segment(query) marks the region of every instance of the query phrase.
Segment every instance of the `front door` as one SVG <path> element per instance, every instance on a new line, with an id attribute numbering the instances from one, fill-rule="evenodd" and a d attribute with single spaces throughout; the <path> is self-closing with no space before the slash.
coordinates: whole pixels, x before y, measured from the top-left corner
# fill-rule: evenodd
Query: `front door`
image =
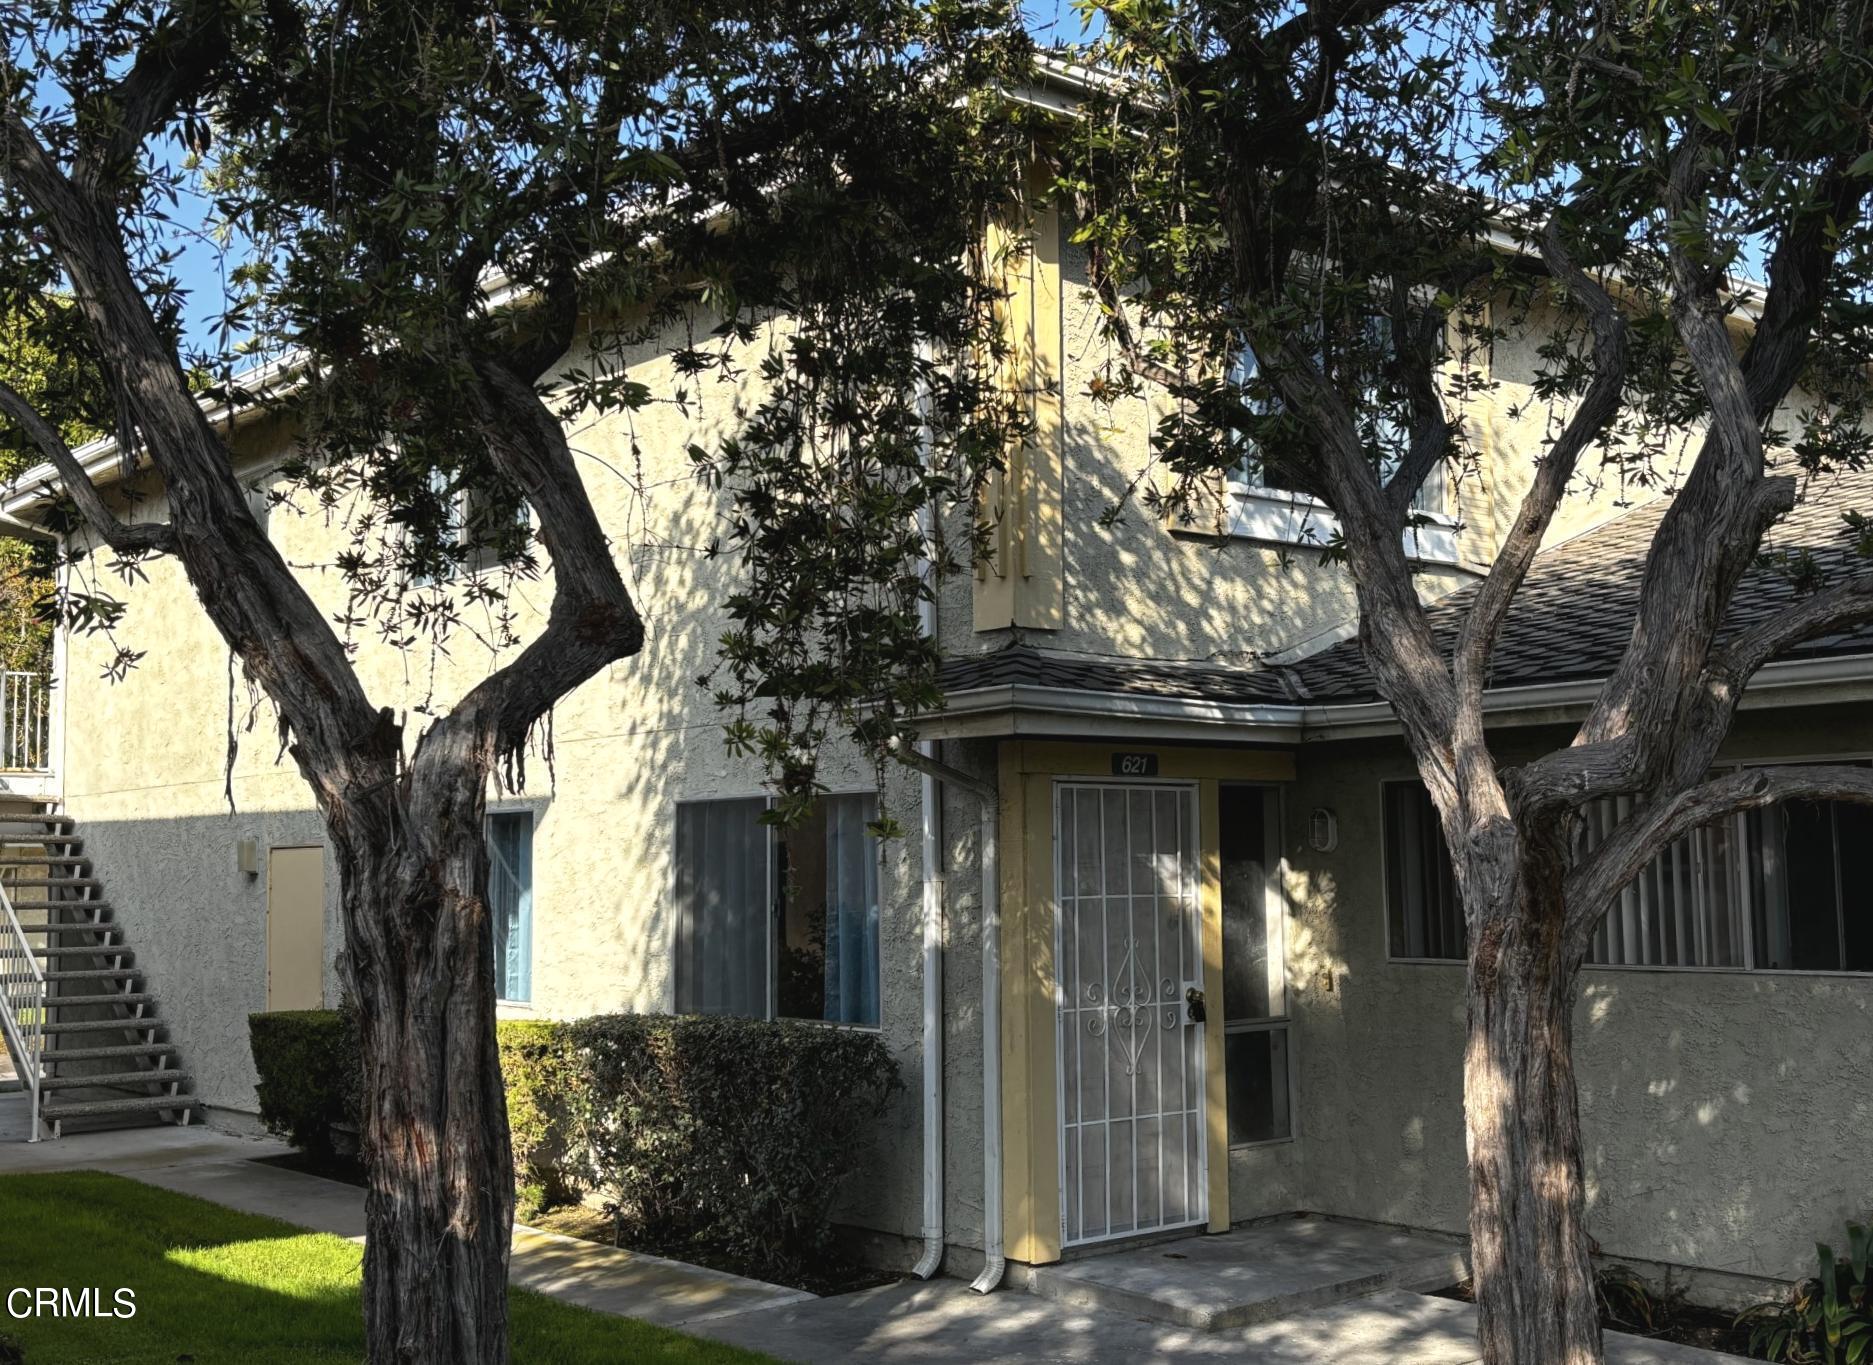
<path id="1" fill-rule="evenodd" d="M 1056 784 L 1057 994 L 1063 1245 L 1079 1244 L 1207 1222 L 1204 1032 L 1186 1002 L 1186 991 L 1202 988 L 1196 788 L 1187 784 L 1129 784 L 1063 781 Z"/>

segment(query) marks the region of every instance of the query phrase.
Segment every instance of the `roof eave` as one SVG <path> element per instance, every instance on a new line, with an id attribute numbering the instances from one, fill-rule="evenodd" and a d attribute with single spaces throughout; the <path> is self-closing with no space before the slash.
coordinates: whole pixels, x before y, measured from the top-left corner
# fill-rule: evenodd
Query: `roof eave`
<path id="1" fill-rule="evenodd" d="M 1287 704 L 1230 702 L 1006 683 L 951 692 L 944 710 L 919 723 L 922 738 L 1004 738 L 1077 736 L 1101 739 L 1164 740 L 1290 744 L 1400 735 L 1402 729 L 1388 702 Z M 1873 700 L 1873 653 L 1771 663 L 1759 672 L 1741 702 L 1742 710 L 1763 710 Z M 1493 726 L 1528 726 L 1574 722 L 1585 716 L 1604 684 L 1600 678 L 1495 689 L 1485 694 L 1484 711 Z"/>

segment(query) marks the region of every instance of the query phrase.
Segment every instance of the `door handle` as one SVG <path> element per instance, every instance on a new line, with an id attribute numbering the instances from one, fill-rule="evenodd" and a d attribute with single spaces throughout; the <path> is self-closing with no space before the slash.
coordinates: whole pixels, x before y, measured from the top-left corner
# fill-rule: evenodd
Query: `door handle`
<path id="1" fill-rule="evenodd" d="M 1187 987 L 1185 994 L 1186 1012 L 1186 1024 L 1202 1024 L 1206 1018 L 1205 996 L 1203 991 L 1195 986 Z"/>

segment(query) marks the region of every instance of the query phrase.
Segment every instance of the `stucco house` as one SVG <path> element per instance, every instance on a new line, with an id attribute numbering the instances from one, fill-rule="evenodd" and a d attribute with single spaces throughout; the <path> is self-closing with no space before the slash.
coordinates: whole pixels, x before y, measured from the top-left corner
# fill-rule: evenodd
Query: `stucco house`
<path id="1" fill-rule="evenodd" d="M 1349 585 L 1318 551 L 1332 520 L 1300 494 L 1259 485 L 1251 463 L 1215 489 L 1212 525 L 1101 516 L 1147 468 L 1156 395 L 1093 403 L 1097 306 L 1061 213 L 1042 206 L 1010 295 L 1036 426 L 994 491 L 995 562 L 944 585 L 928 621 L 946 657 L 947 707 L 924 726 L 933 764 L 884 772 L 836 760 L 817 817 L 781 837 L 762 824 L 763 774 L 726 754 L 710 697 L 692 681 L 713 659 L 735 563 L 671 548 L 708 543 L 718 496 L 691 477 L 684 447 L 731 418 L 730 397 L 638 415 L 641 478 L 619 478 L 632 433 L 594 414 L 571 434 L 649 627 L 648 645 L 556 709 L 553 766 L 491 802 L 503 1012 L 561 1018 L 615 1010 L 732 1012 L 879 1030 L 913 1082 L 870 1143 L 846 1216 L 880 1258 L 968 1275 L 1170 1228 L 1213 1229 L 1295 1210 L 1461 1233 L 1466 1202 L 1460 1087 L 1463 928 L 1430 806 L 1353 643 Z M 1873 1106 L 1858 1078 L 1873 1065 L 1873 812 L 1806 805 L 1752 816 L 1688 838 L 1625 896 L 1586 969 L 1577 1030 L 1594 1238 L 1609 1255 L 1723 1274 L 1792 1277 L 1841 1218 L 1867 1212 Z M 250 1012 L 337 1002 L 344 987 L 334 879 L 309 796 L 172 560 L 107 586 L 129 609 L 114 633 L 64 637 L 39 745 L 4 775 L 20 862 L 61 887 L 13 896 L 22 917 L 80 912 L 93 927 L 63 941 L 75 996 L 60 1043 L 188 1078 L 64 1108 L 66 1121 L 151 1111 L 240 1125 L 256 1108 L 245 1022 Z M 1500 648 L 1488 709 L 1504 754 L 1562 740 L 1625 640 L 1645 547 L 1668 494 L 1595 474 L 1567 501 Z M 1479 358 L 1497 387 L 1465 409 L 1480 465 L 1439 485 L 1411 546 L 1441 629 L 1452 629 L 1530 477 L 1544 406 L 1530 400 L 1533 347 L 1509 338 Z M 1873 636 L 1822 641 L 1762 671 L 1725 760 L 1873 756 Z M 340 517 L 293 501 L 278 472 L 294 441 L 281 418 L 231 415 L 257 517 L 323 603 L 342 608 Z M 476 646 L 400 652 L 361 637 L 357 664 L 374 699 L 409 712 L 445 706 L 489 665 Z M 1839 509 L 1873 502 L 1873 475 L 1813 485 L 1775 543 L 1844 557 Z M 103 446 L 81 453 L 126 517 L 162 518 L 162 491 Z M 44 534 L 50 474 L 37 470 L 5 493 L 5 521 Z M 1749 615 L 1775 612 L 1794 589 L 1765 571 L 1739 597 Z M 880 846 L 863 827 L 881 805 L 915 832 Z M 667 362 L 649 348 L 635 379 L 670 384 Z M 144 654 L 121 681 L 108 676 L 119 647 Z M 542 605 L 519 588 L 521 633 Z"/>

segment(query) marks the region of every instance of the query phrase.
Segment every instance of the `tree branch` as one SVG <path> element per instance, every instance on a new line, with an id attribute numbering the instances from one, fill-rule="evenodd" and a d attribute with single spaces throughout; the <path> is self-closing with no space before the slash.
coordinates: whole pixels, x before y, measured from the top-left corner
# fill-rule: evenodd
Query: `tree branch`
<path id="1" fill-rule="evenodd" d="M 638 652 L 644 640 L 644 625 L 611 555 L 610 546 L 585 489 L 560 422 L 530 385 L 504 363 L 483 357 L 474 362 L 482 383 L 482 422 L 496 466 L 522 492 L 538 518 L 553 569 L 555 589 L 545 629 L 512 660 L 479 683 L 426 736 L 412 767 L 420 766 L 428 753 L 454 758 L 450 751 L 469 729 L 502 752 L 518 752 L 531 728 L 557 700 L 611 662 Z"/>
<path id="2" fill-rule="evenodd" d="M 88 191 L 132 163 L 144 139 L 168 120 L 182 103 L 199 93 L 205 79 L 229 51 L 227 0 L 184 0 L 142 44 L 136 60 L 111 91 L 110 105 L 120 111 L 116 123 L 91 140 L 74 167 L 74 179 Z"/>
<path id="3" fill-rule="evenodd" d="M 1571 300 L 1586 313 L 1593 334 L 1594 376 L 1555 443 L 1547 452 L 1461 628 L 1454 656 L 1454 675 L 1461 708 L 1479 715 L 1492 654 L 1507 614 L 1540 546 L 1585 450 L 1602 436 L 1618 413 L 1627 365 L 1626 324 L 1607 289 L 1578 266 L 1562 240 L 1558 213 L 1550 218 L 1540 236 L 1540 250 L 1548 270 L 1563 286 Z"/>
<path id="4" fill-rule="evenodd" d="M 1431 307 L 1414 314 L 1410 306 L 1410 282 L 1396 276 L 1392 282 L 1391 319 L 1394 356 L 1404 376 L 1411 410 L 1410 439 L 1406 453 L 1385 487 L 1387 503 L 1396 524 L 1402 526 L 1421 487 L 1450 450 L 1453 425 L 1446 412 L 1436 383 L 1436 369 L 1440 359 L 1440 341 L 1447 324 L 1447 313 Z"/>
<path id="5" fill-rule="evenodd" d="M 1873 804 L 1873 769 L 1840 765 L 1802 765 L 1748 769 L 1705 781 L 1638 811 L 1621 824 L 1599 847 L 1570 870 L 1565 883 L 1568 946 L 1583 955 L 1596 925 L 1613 900 L 1664 848 L 1695 830 L 1730 815 L 1790 800 L 1831 800 Z"/>
<path id="6" fill-rule="evenodd" d="M 1812 594 L 1731 640 L 1714 656 L 1710 668 L 1712 675 L 1734 685 L 1739 692 L 1762 666 L 1794 645 L 1873 621 L 1873 574 L 1863 574 Z"/>
<path id="7" fill-rule="evenodd" d="M 113 515 L 75 456 L 60 435 L 24 397 L 4 382 L 0 382 L 0 412 L 13 420 L 55 468 L 88 527 L 115 551 L 128 555 L 173 552 L 175 545 L 173 529 L 166 523 L 125 524 Z"/>

